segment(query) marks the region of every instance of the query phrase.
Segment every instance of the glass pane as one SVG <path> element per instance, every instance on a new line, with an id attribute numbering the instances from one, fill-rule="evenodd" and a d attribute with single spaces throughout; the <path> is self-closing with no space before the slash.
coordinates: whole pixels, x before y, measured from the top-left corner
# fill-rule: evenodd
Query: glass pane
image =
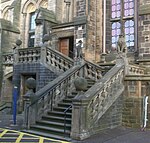
<path id="1" fill-rule="evenodd" d="M 112 4 L 115 4 L 115 0 L 112 0 Z"/>
<path id="2" fill-rule="evenodd" d="M 134 24 L 133 20 L 130 20 L 130 26 L 134 26 Z"/>
<path id="3" fill-rule="evenodd" d="M 121 6 L 120 8 L 120 5 L 117 5 L 117 10 L 120 10 Z"/>
<path id="4" fill-rule="evenodd" d="M 129 3 L 129 8 L 133 8 L 134 7 L 134 3 L 132 2 Z"/>
<path id="5" fill-rule="evenodd" d="M 133 16 L 134 14 L 134 1 L 132 0 L 124 0 L 124 11 L 125 9 L 124 14 L 125 17 L 129 16 Z"/>
<path id="6" fill-rule="evenodd" d="M 117 24 L 117 28 L 120 28 L 121 25 L 118 21 Z"/>
<path id="7" fill-rule="evenodd" d="M 116 25 L 116 23 L 113 23 L 112 25 L 112 29 L 115 29 Z"/>
<path id="8" fill-rule="evenodd" d="M 130 35 L 130 41 L 134 41 L 134 35 Z"/>
<path id="9" fill-rule="evenodd" d="M 129 27 L 129 21 L 126 21 L 125 23 L 125 27 Z"/>
<path id="10" fill-rule="evenodd" d="M 112 6 L 112 11 L 115 11 L 116 9 L 116 7 L 114 6 Z"/>
<path id="11" fill-rule="evenodd" d="M 112 0 L 112 8 L 111 6 L 112 12 L 112 16 L 110 17 L 115 18 L 119 18 L 121 14 L 121 0 Z"/>
<path id="12" fill-rule="evenodd" d="M 29 26 L 30 30 L 34 30 L 36 26 L 35 21 L 35 17 L 36 19 L 35 13 L 31 13 L 30 16 L 30 28 Z"/>
<path id="13" fill-rule="evenodd" d="M 134 42 L 130 42 L 130 46 L 134 46 Z"/>
<path id="14" fill-rule="evenodd" d="M 117 4 L 121 3 L 120 2 L 120 0 L 117 0 Z"/>
<path id="15" fill-rule="evenodd" d="M 125 28 L 125 34 L 129 34 L 129 28 Z"/>
<path id="16" fill-rule="evenodd" d="M 134 33 L 134 28 L 132 27 L 131 26 L 130 31 L 131 34 Z"/>
<path id="17" fill-rule="evenodd" d="M 114 11 L 112 14 L 112 18 L 115 18 L 116 17 L 116 13 Z"/>

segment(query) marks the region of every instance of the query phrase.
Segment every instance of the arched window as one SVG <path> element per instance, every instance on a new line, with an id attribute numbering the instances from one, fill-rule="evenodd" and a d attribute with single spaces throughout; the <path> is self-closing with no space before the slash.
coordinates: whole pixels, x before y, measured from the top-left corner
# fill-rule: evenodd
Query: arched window
<path id="1" fill-rule="evenodd" d="M 134 0 L 111 0 L 111 22 L 112 22 L 111 26 L 112 32 L 112 49 L 116 49 L 116 45 L 118 40 L 118 38 L 120 34 L 124 34 L 125 36 L 126 43 L 128 51 L 129 52 L 134 52 L 135 50 L 135 46 L 134 48 L 135 43 L 134 28 L 135 23 L 134 20 Z"/>

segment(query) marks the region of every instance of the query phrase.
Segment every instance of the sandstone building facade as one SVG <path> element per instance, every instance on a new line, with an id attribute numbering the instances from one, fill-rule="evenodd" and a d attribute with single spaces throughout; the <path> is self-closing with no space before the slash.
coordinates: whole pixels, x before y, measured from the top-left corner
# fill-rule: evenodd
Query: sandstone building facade
<path id="1" fill-rule="evenodd" d="M 116 64 L 116 57 L 118 57 L 118 40 L 120 35 L 123 35 L 123 41 L 125 41 L 127 58 L 127 67 L 128 72 L 126 72 L 123 80 L 124 90 L 121 97 L 117 98 L 110 108 L 105 113 L 102 117 L 99 115 L 96 123 L 93 128 L 89 125 L 82 126 L 78 125 L 80 119 L 73 120 L 76 126 L 76 127 L 72 125 L 71 137 L 78 139 L 83 139 L 92 134 L 102 129 L 114 127 L 120 125 L 131 127 L 139 127 L 143 126 L 144 115 L 144 110 L 143 101 L 145 96 L 149 96 L 150 90 L 150 23 L 150 12 L 149 8 L 150 4 L 150 0 L 68 0 L 1 0 L 0 19 L 0 81 L 0 100 L 6 102 L 12 102 L 13 86 L 17 86 L 19 90 L 19 105 L 21 112 L 23 109 L 23 97 L 27 91 L 25 84 L 26 80 L 30 77 L 37 79 L 36 90 L 37 92 L 55 79 L 59 78 L 62 73 L 58 71 L 63 64 L 63 72 L 72 66 L 71 60 L 75 60 L 75 52 L 78 41 L 82 40 L 82 50 L 84 59 L 100 66 L 106 67 L 104 68 L 108 70 Z M 89 110 L 88 111 L 94 114 L 98 111 L 93 107 L 96 100 L 101 99 L 97 96 L 88 106 Z M 91 128 L 95 131 L 92 132 L 86 132 L 77 133 L 77 127 L 85 129 Z M 57 62 L 52 66 L 47 66 L 44 62 L 53 60 L 54 58 Z M 79 116 L 76 109 L 80 110 L 78 102 L 74 100 L 76 108 L 73 110 L 75 115 Z M 99 70 L 95 68 L 91 69 L 95 73 L 90 76 L 97 77 Z M 44 39 L 47 47 L 51 47 L 52 51 L 44 49 Z M 21 43 L 16 43 L 17 39 L 21 40 Z M 59 58 L 63 55 L 66 59 L 66 60 Z M 109 74 L 115 74 L 113 71 L 106 75 L 109 77 Z M 111 87 L 111 83 L 109 83 L 106 88 Z M 82 105 L 82 109 L 84 110 L 86 105 Z M 105 88 L 104 92 L 110 92 Z M 88 120 L 89 124 L 93 122 L 92 117 L 91 122 Z M 150 123 L 148 120 L 147 124 L 148 128 Z M 15 50 L 19 48 L 19 52 Z M 63 75 L 67 77 L 67 73 Z M 113 81 L 118 78 L 116 76 Z M 53 50 L 56 51 L 51 54 Z M 102 91 L 98 94 L 101 95 Z M 66 63 L 68 64 L 66 68 Z"/>

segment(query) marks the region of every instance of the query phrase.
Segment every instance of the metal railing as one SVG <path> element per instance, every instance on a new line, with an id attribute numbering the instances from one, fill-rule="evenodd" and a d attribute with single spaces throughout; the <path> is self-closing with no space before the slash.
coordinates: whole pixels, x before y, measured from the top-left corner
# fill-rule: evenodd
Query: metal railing
<path id="1" fill-rule="evenodd" d="M 72 108 L 72 103 L 66 110 L 65 108 L 64 115 L 64 137 L 66 137 L 66 115 L 68 111 Z"/>

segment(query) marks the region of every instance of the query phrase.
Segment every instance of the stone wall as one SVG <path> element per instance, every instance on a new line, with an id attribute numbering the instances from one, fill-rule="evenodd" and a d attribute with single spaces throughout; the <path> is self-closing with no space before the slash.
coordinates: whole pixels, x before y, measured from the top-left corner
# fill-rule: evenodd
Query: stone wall
<path id="1" fill-rule="evenodd" d="M 35 91 L 37 91 L 44 87 L 47 84 L 53 80 L 57 77 L 59 76 L 57 75 L 53 72 L 44 67 L 43 65 L 38 63 L 33 64 L 29 64 L 29 63 L 27 64 L 18 64 L 14 66 L 13 77 L 12 84 L 13 86 L 17 86 L 18 88 L 19 104 L 18 102 L 19 110 L 20 111 L 22 111 L 23 107 L 23 96 L 26 92 L 25 91 L 27 91 L 25 83 L 25 80 L 27 76 L 30 77 L 36 78 L 36 87 Z M 10 94 L 9 98 L 12 99 L 12 97 Z M 6 97 L 7 96 L 7 92 L 5 92 Z M 23 92 L 24 91 L 24 94 Z M 5 96 L 4 97 L 5 99 Z"/>
<path id="2" fill-rule="evenodd" d="M 141 15 L 140 18 L 139 33 L 139 59 L 149 59 L 150 57 L 150 47 L 149 49 L 150 45 L 150 14 L 145 14 L 147 15 Z"/>
<path id="3" fill-rule="evenodd" d="M 150 59 L 150 47 L 149 49 L 150 45 L 150 8 L 149 10 L 150 4 L 150 0 L 140 0 L 139 13 L 139 27 L 138 29 L 139 33 L 138 31 L 139 37 L 138 36 L 139 46 L 139 58 L 140 60 L 145 59 L 143 60 L 147 59 Z"/>
<path id="4" fill-rule="evenodd" d="M 124 98 L 122 94 L 113 104 L 100 119 L 101 120 L 99 120 L 97 125 L 95 125 L 95 129 L 98 131 L 110 128 L 114 128 L 118 126 L 121 126 L 122 122 L 122 114 L 123 104 L 123 100 Z"/>
<path id="5" fill-rule="evenodd" d="M 2 33 L 2 38 L 0 40 L 2 40 L 3 41 L 1 45 L 2 49 L 2 53 L 6 53 L 7 51 L 7 53 L 12 52 L 14 47 L 15 43 L 19 36 L 19 33 L 15 33 L 11 31 L 7 30 L 3 30 Z"/>
<path id="6" fill-rule="evenodd" d="M 94 0 L 96 1 L 91 1 L 87 4 L 88 10 L 87 25 L 87 29 L 86 42 L 87 40 L 86 47 L 86 56 L 85 54 L 86 59 L 90 60 L 91 61 L 97 62 L 100 61 L 100 54 L 102 50 L 102 1 L 98 0 Z"/>
<path id="7" fill-rule="evenodd" d="M 138 78 L 130 77 L 130 80 L 125 81 L 125 85 L 126 87 L 125 92 L 126 90 L 124 97 L 123 111 L 122 118 L 122 125 L 127 127 L 138 128 L 140 128 L 139 129 L 143 127 L 144 110 L 143 106 L 143 102 L 144 96 L 146 96 L 148 92 L 147 90 L 148 86 L 145 84 L 148 83 L 140 78 L 141 80 L 136 79 Z M 148 105 L 148 116 L 149 114 L 150 108 Z M 150 122 L 148 122 L 149 125 L 147 127 L 150 125 Z M 149 99 L 148 104 L 150 101 Z"/>
<path id="8" fill-rule="evenodd" d="M 36 74 L 36 91 L 37 91 L 43 87 L 49 82 L 56 78 L 57 76 L 56 74 L 46 68 L 42 65 L 37 63 L 33 64 L 19 64 L 14 66 L 13 82 L 13 84 L 18 86 L 19 88 L 20 86 L 20 80 L 21 80 L 20 76 L 23 75 L 27 75 Z"/>
<path id="9" fill-rule="evenodd" d="M 141 128 L 142 120 L 142 107 L 143 99 L 142 97 L 138 98 L 140 97 L 132 97 L 126 96 L 124 99 L 123 111 L 122 120 L 122 125 L 127 127 L 140 128 Z"/>

